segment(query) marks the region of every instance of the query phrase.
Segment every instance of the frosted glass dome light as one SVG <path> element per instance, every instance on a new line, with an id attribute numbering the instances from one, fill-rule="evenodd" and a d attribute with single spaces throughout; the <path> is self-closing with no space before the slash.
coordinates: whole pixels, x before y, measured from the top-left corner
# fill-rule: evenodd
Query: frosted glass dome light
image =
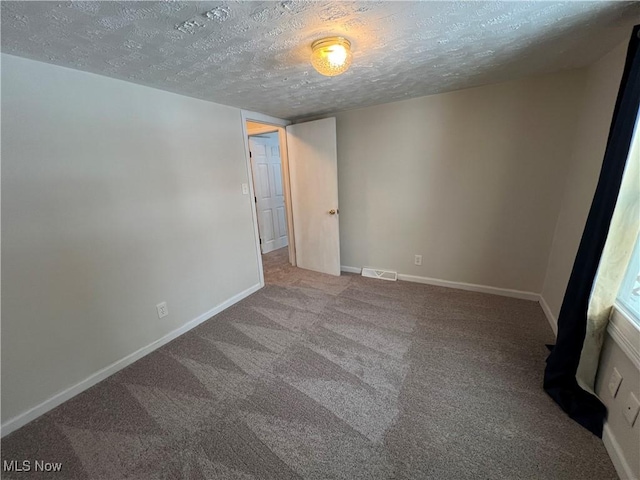
<path id="1" fill-rule="evenodd" d="M 352 59 L 351 46 L 350 41 L 343 37 L 328 37 L 316 41 L 311 45 L 312 51 L 311 62 L 314 68 L 321 74 L 327 76 L 336 76 L 346 71 L 351 64 Z"/>

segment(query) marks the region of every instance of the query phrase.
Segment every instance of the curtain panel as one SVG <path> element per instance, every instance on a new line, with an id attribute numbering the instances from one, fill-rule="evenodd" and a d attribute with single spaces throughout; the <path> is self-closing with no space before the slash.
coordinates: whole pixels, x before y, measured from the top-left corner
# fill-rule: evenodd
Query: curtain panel
<path id="1" fill-rule="evenodd" d="M 587 329 L 577 373 L 577 379 L 582 387 L 593 392 L 600 355 L 610 315 L 633 251 L 640 226 L 640 147 L 639 128 L 636 120 L 636 127 L 621 186 L 605 245 L 599 265 L 587 312 Z"/>
<path id="2" fill-rule="evenodd" d="M 543 385 L 545 390 L 571 418 L 601 438 L 607 410 L 596 396 L 580 387 L 576 378 L 587 333 L 587 316 L 591 295 L 617 202 L 634 132 L 640 100 L 640 25 L 636 25 L 633 30 L 627 53 L 626 61 L 617 98 L 599 179 L 568 283 L 558 319 L 558 332 L 556 343 L 547 360 Z M 582 370 L 587 377 L 587 386 L 598 362 L 599 348 L 606 320 L 598 319 L 590 328 L 591 337 L 587 343 Z"/>

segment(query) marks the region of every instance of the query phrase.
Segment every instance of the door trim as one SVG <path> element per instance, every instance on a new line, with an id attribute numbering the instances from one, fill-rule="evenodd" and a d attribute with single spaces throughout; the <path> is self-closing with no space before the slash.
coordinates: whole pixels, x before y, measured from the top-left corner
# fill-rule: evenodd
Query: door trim
<path id="1" fill-rule="evenodd" d="M 296 264 L 295 247 L 295 237 L 291 199 L 291 195 L 286 132 L 285 127 L 291 124 L 292 122 L 256 112 L 245 110 L 241 110 L 242 133 L 244 137 L 245 159 L 250 191 L 250 197 L 252 201 L 255 196 L 249 151 L 249 135 L 247 129 L 246 122 L 251 121 L 273 126 L 270 131 L 277 131 L 279 135 L 279 139 L 283 179 L 283 185 L 285 200 L 285 208 L 287 220 L 287 225 L 289 261 L 294 267 Z M 256 252 L 259 269 L 260 284 L 264 287 L 264 275 L 257 218 L 256 202 L 251 201 L 252 217 L 253 217 Z"/>

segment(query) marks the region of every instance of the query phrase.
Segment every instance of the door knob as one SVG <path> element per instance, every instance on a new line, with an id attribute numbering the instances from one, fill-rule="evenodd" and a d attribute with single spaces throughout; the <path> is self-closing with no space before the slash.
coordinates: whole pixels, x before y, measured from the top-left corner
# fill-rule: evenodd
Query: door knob
<path id="1" fill-rule="evenodd" d="M 336 210 L 334 209 L 330 209 L 328 213 L 331 215 L 335 215 L 336 214 Z"/>

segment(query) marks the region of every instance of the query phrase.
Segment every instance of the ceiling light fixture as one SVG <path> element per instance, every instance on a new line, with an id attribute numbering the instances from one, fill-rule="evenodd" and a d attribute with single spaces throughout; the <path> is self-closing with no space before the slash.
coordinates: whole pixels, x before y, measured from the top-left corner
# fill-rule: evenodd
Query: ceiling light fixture
<path id="1" fill-rule="evenodd" d="M 350 41 L 343 37 L 328 37 L 316 41 L 311 45 L 312 51 L 311 62 L 314 68 L 321 74 L 327 76 L 335 76 L 345 72 L 349 67 L 352 60 L 351 45 Z"/>

